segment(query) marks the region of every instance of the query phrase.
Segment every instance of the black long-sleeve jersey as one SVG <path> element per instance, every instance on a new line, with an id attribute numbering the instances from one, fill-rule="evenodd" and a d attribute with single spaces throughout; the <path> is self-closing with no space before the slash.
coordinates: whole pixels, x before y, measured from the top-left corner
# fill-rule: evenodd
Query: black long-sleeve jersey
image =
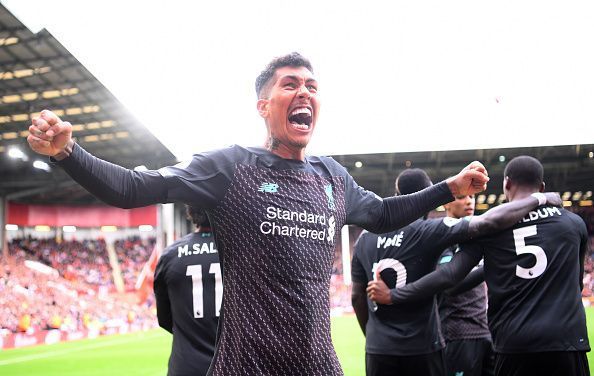
<path id="1" fill-rule="evenodd" d="M 583 264 L 588 245 L 587 229 L 583 220 L 571 212 L 551 206 L 540 206 L 512 228 L 494 235 L 478 239 L 462 245 L 461 249 L 447 265 L 416 282 L 395 291 L 392 296 L 392 302 L 399 303 L 432 294 L 458 281 L 484 256 L 485 263 L 484 268 L 489 300 L 488 315 L 489 327 L 493 338 L 495 351 L 502 353 L 523 353 L 557 351 L 590 351 L 587 333 L 584 308 L 581 299 Z"/>
<path id="2" fill-rule="evenodd" d="M 212 231 L 189 234 L 181 238 L 165 249 L 158 262 L 155 273 L 154 288 L 157 305 L 157 314 L 159 325 L 173 334 L 172 349 L 169 361 L 168 376 L 195 376 L 206 375 L 215 351 L 215 343 L 223 292 L 221 267 Z"/>
<path id="3" fill-rule="evenodd" d="M 304 161 L 284 159 L 264 149 L 235 146 L 208 153 L 195 155 L 191 161 L 155 171 L 132 171 L 95 158 L 76 144 L 70 157 L 58 162 L 74 179 L 102 200 L 119 207 L 135 207 L 161 202 L 181 201 L 207 211 L 214 231 L 223 269 L 224 290 L 216 352 L 208 374 L 217 375 L 343 375 L 331 341 L 329 311 L 329 283 L 337 233 L 344 224 L 355 224 L 374 232 L 386 232 L 403 226 L 439 205 L 454 200 L 445 181 L 415 194 L 383 199 L 359 187 L 345 169 L 332 159 L 325 157 L 306 157 Z"/>
<path id="4" fill-rule="evenodd" d="M 353 281 L 366 285 L 369 281 L 374 279 L 376 271 L 380 271 L 381 277 L 390 288 L 399 288 L 420 278 L 434 270 L 438 259 L 444 248 L 470 238 L 468 221 L 446 217 L 441 219 L 418 220 L 403 228 L 389 233 L 378 235 L 366 232 L 362 233 L 356 244 L 352 262 L 352 271 Z M 366 326 L 366 352 L 371 354 L 408 356 L 424 354 L 436 351 L 444 347 L 444 343 L 441 333 L 435 297 L 431 296 L 409 304 L 395 305 L 376 305 L 368 299 L 368 320 Z"/>
<path id="5" fill-rule="evenodd" d="M 473 287 L 468 288 L 461 292 L 447 291 L 438 296 L 438 304 L 443 336 L 446 342 L 458 340 L 465 340 L 482 338 L 491 339 L 487 321 L 487 295 L 483 266 L 477 267 L 478 277 L 473 278 Z M 438 262 L 438 270 L 446 264 L 450 262 L 455 254 L 460 250 L 457 245 L 448 248 L 443 252 Z"/>

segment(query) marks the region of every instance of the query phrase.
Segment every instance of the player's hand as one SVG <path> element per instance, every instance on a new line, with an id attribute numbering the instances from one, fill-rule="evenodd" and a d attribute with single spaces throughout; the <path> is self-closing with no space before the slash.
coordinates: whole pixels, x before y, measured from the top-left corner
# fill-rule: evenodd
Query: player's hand
<path id="1" fill-rule="evenodd" d="M 366 290 L 368 295 L 369 299 L 377 303 L 387 305 L 392 305 L 390 294 L 390 290 L 383 280 L 381 278 L 377 278 L 377 279 L 370 281 Z"/>
<path id="2" fill-rule="evenodd" d="M 43 110 L 38 117 L 32 118 L 32 123 L 29 127 L 29 133 L 27 140 L 32 150 L 40 154 L 50 156 L 54 156 L 63 151 L 72 138 L 72 127 L 70 123 L 61 121 L 54 113 L 48 110 Z"/>
<path id="3" fill-rule="evenodd" d="M 455 176 L 447 179 L 446 182 L 453 196 L 462 195 L 472 195 L 484 191 L 487 187 L 487 183 L 489 179 L 487 171 L 483 164 L 477 161 L 474 161 L 467 166 L 459 173 Z"/>
<path id="4" fill-rule="evenodd" d="M 547 204 L 550 205 L 560 207 L 562 206 L 563 202 L 559 194 L 555 192 L 545 192 L 544 194 L 547 200 Z"/>

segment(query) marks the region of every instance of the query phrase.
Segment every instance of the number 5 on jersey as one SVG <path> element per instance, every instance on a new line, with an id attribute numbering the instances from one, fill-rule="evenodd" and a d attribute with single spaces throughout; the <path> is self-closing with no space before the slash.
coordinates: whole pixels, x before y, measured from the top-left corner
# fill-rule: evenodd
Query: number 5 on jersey
<path id="1" fill-rule="evenodd" d="M 537 230 L 536 225 L 533 225 L 522 228 L 516 229 L 513 232 L 515 244 L 516 254 L 519 255 L 528 253 L 533 255 L 536 260 L 535 264 L 530 268 L 526 268 L 516 265 L 516 275 L 521 278 L 528 279 L 532 279 L 541 275 L 545 270 L 548 262 L 546 254 L 541 246 L 531 245 L 525 245 L 525 238 L 528 237 L 537 235 Z"/>
<path id="2" fill-rule="evenodd" d="M 193 306 L 194 318 L 204 318 L 204 312 L 203 283 L 202 265 L 187 265 L 186 276 L 191 276 L 193 286 L 192 290 L 193 300 Z M 223 290 L 220 263 L 212 263 L 209 270 L 209 274 L 214 274 L 215 282 L 215 313 L 217 317 L 220 315 L 220 311 L 222 300 L 222 292 Z"/>

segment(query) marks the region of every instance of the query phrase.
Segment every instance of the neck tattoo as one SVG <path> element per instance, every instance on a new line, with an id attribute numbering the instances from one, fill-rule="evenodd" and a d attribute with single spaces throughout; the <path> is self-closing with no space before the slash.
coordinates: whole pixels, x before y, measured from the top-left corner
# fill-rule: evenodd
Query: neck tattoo
<path id="1" fill-rule="evenodd" d="M 271 135 L 268 141 L 266 146 L 269 151 L 272 151 L 277 150 L 280 144 L 280 140 Z"/>

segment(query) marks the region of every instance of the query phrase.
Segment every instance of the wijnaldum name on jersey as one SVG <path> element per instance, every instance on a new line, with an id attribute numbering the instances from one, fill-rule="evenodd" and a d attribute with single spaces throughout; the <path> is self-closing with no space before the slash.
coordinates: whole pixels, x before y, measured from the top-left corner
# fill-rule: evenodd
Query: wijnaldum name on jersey
<path id="1" fill-rule="evenodd" d="M 523 223 L 532 221 L 543 218 L 551 217 L 555 215 L 562 215 L 561 211 L 556 207 L 542 207 L 534 211 L 530 211 L 519 223 Z"/>

